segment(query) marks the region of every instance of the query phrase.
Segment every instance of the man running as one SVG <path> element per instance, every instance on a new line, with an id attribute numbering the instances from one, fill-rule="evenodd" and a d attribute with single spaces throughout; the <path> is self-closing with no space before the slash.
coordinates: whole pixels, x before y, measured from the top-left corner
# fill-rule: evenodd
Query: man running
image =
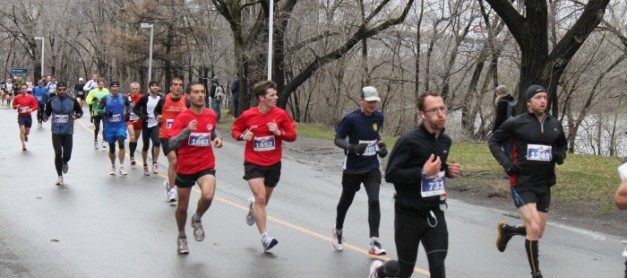
<path id="1" fill-rule="evenodd" d="M 84 78 L 80 77 L 78 83 L 79 84 L 76 84 L 74 89 L 75 97 L 75 98 L 81 106 L 81 108 L 86 97 L 85 89 L 84 91 L 85 83 Z"/>
<path id="2" fill-rule="evenodd" d="M 234 139 L 246 141 L 245 152 L 244 175 L 254 196 L 249 198 L 248 206 L 249 210 L 246 221 L 249 226 L 256 222 L 261 237 L 261 241 L 264 251 L 268 251 L 278 243 L 276 239 L 268 235 L 266 227 L 266 208 L 274 189 L 278 184 L 281 172 L 282 141 L 293 142 L 297 139 L 296 127 L 292 119 L 285 110 L 275 107 L 278 99 L 275 82 L 269 80 L 257 83 L 252 90 L 259 102 L 258 106 L 244 111 L 238 119 L 233 122 L 233 128 L 231 134 Z"/>
<path id="3" fill-rule="evenodd" d="M 59 186 L 65 185 L 63 175 L 67 173 L 69 169 L 68 163 L 71 158 L 73 143 L 73 138 L 74 120 L 81 117 L 84 114 L 82 108 L 77 100 L 67 95 L 67 86 L 65 81 L 59 81 L 57 87 L 57 96 L 50 99 L 45 106 L 45 111 L 43 117 L 44 123 L 52 116 L 51 130 L 52 132 L 52 142 L 55 154 L 55 167 L 58 177 L 55 185 Z"/>
<path id="4" fill-rule="evenodd" d="M 136 165 L 136 162 L 134 154 L 137 147 L 137 141 L 142 131 L 142 121 L 140 117 L 132 111 L 134 107 L 142 97 L 142 95 L 140 92 L 140 86 L 138 82 L 132 82 L 130 85 L 130 92 L 126 96 L 130 104 L 130 109 L 128 110 L 130 113 L 128 121 L 126 123 L 129 136 L 129 144 L 130 162 L 132 166 Z"/>
<path id="5" fill-rule="evenodd" d="M 8 78 L 5 84 L 6 99 L 5 97 L 5 100 L 7 105 L 11 105 L 12 100 L 13 102 L 14 94 L 14 88 L 13 84 L 12 79 Z"/>
<path id="6" fill-rule="evenodd" d="M 127 174 L 124 166 L 125 148 L 125 140 L 127 136 L 126 119 L 130 104 L 128 100 L 123 94 L 119 92 L 119 81 L 112 81 L 110 85 L 110 94 L 105 96 L 102 98 L 98 107 L 98 112 L 104 121 L 104 139 L 109 145 L 109 156 L 112 166 L 109 174 L 113 176 L 116 174 L 115 155 L 115 143 L 118 143 L 119 172 L 120 176 L 126 176 Z"/>
<path id="7" fill-rule="evenodd" d="M 43 114 L 45 106 L 49 98 L 49 94 L 47 88 L 45 88 L 43 84 L 43 80 L 39 81 L 38 85 L 33 88 L 32 95 L 34 96 L 38 103 L 39 107 L 37 111 L 37 115 L 38 127 L 42 127 Z"/>
<path id="8" fill-rule="evenodd" d="M 159 127 L 154 111 L 157 104 L 162 96 L 158 94 L 159 86 L 156 81 L 149 81 L 149 93 L 143 96 L 133 108 L 133 112 L 141 117 L 142 121 L 142 140 L 143 144 L 142 149 L 142 154 L 144 173 L 145 177 L 150 175 L 150 170 L 147 163 L 147 155 L 151 141 L 153 146 L 151 152 L 152 158 L 152 170 L 153 174 L 158 174 L 158 158 L 160 150 Z"/>
<path id="9" fill-rule="evenodd" d="M 24 84 L 19 86 L 19 93 L 14 99 L 12 103 L 12 108 L 17 110 L 18 114 L 18 123 L 20 130 L 20 138 L 22 145 L 22 151 L 26 151 L 26 142 L 28 142 L 28 137 L 32 123 L 32 117 L 31 113 L 37 110 L 39 106 L 36 100 L 32 95 L 28 94 L 27 95 L 26 84 Z"/>
<path id="10" fill-rule="evenodd" d="M 169 145 L 172 151 L 177 152 L 178 158 L 176 169 L 176 183 L 179 200 L 175 215 L 178 228 L 177 249 L 178 254 L 189 254 L 188 250 L 185 229 L 187 213 L 192 186 L 197 182 L 201 190 L 201 196 L 198 201 L 196 212 L 191 219 L 191 224 L 196 242 L 204 240 L 205 234 L 201 222 L 202 215 L 209 209 L 212 202 L 216 186 L 215 167 L 215 158 L 213 152 L 212 145 L 217 148 L 222 147 L 222 140 L 216 128 L 217 116 L 213 111 L 205 108 L 205 99 L 206 95 L 204 86 L 200 83 L 192 83 L 188 88 L 189 99 L 191 107 L 177 116 L 169 131 Z"/>
<path id="11" fill-rule="evenodd" d="M 515 205 L 524 223 L 524 226 L 510 226 L 501 221 L 497 225 L 498 234 L 496 244 L 498 251 L 504 252 L 508 242 L 515 235 L 526 236 L 525 247 L 532 277 L 542 277 L 538 259 L 538 243 L 544 232 L 548 216 L 550 202 L 551 188 L 556 182 L 555 165 L 561 165 L 566 158 L 567 142 L 560 121 L 546 112 L 547 102 L 547 92 L 541 85 L 531 85 L 526 91 L 527 113 L 522 113 L 505 121 L 492 135 L 489 141 L 489 148 L 494 157 L 505 170 L 510 177 L 510 187 Z M 501 146 L 506 142 L 512 142 L 512 151 L 511 156 L 507 156 Z"/>
<path id="12" fill-rule="evenodd" d="M 447 162 L 452 142 L 451 138 L 445 133 L 446 109 L 442 96 L 435 92 L 427 92 L 420 95 L 418 101 L 418 114 L 422 119 L 422 123 L 416 128 L 401 136 L 396 143 L 390 155 L 385 174 L 385 181 L 393 183 L 396 192 L 395 199 L 395 242 L 397 250 L 398 261 L 391 260 L 383 264 L 378 260 L 373 261 L 370 268 L 370 277 L 395 277 L 406 278 L 412 275 L 417 259 L 419 244 L 423 244 L 429 265 L 430 277 L 446 278 L 444 262 L 448 251 L 448 231 L 444 211 L 447 205 L 445 201 L 446 193 L 446 178 L 455 178 L 461 175 L 461 167 L 453 159 L 449 165 Z"/>
<path id="13" fill-rule="evenodd" d="M 169 148 L 169 131 L 174 120 L 178 115 L 189 108 L 190 106 L 189 100 L 183 95 L 183 81 L 179 77 L 172 80 L 170 88 L 170 93 L 160 100 L 154 110 L 157 121 L 161 123 L 159 134 L 159 138 L 164 155 L 168 158 L 168 179 L 162 184 L 164 184 L 166 199 L 170 202 L 175 202 L 177 197 L 176 195 L 175 184 L 177 157 L 177 153 Z"/>
<path id="14" fill-rule="evenodd" d="M 83 91 L 87 93 L 85 94 L 88 94 L 93 90 L 97 88 L 98 88 L 98 80 L 99 82 L 98 74 L 94 74 L 96 73 L 92 74 L 92 79 L 88 81 L 84 84 Z M 90 122 L 94 123 L 93 122 L 93 116 L 96 115 L 95 111 L 90 110 Z M 88 104 L 89 105 L 90 103 L 86 101 Z"/>
<path id="15" fill-rule="evenodd" d="M 377 89 L 369 85 L 361 90 L 359 102 L 360 108 L 344 116 L 336 128 L 334 144 L 344 150 L 345 155 L 342 178 L 342 192 L 337 207 L 336 223 L 332 230 L 334 248 L 339 251 L 343 250 L 343 226 L 346 215 L 362 182 L 368 198 L 368 216 L 370 241 L 369 248 L 369 255 L 385 255 L 386 251 L 382 247 L 378 239 L 381 214 L 379 200 L 379 190 L 381 183 L 380 161 L 379 157 L 384 158 L 387 154 L 386 144 L 381 141 L 379 133 L 384 121 L 384 115 L 376 110 L 380 99 Z"/>
<path id="16" fill-rule="evenodd" d="M 109 95 L 109 90 L 104 87 L 106 81 L 99 79 L 97 83 L 97 88 L 90 91 L 89 92 L 86 98 L 86 103 L 91 106 L 91 120 L 95 126 L 94 137 L 94 148 L 98 151 L 98 134 L 100 130 L 100 125 L 102 118 L 98 113 L 98 107 L 101 101 L 104 96 Z M 103 136 L 102 145 L 102 149 L 106 148 L 104 136 L 104 122 L 103 120 L 102 138 Z"/>

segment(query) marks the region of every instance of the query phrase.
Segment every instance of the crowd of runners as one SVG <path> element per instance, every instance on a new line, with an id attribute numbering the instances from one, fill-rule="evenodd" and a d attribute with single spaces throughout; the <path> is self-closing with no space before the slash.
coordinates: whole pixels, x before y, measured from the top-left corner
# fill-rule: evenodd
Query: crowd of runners
<path id="1" fill-rule="evenodd" d="M 107 82 L 94 73 L 89 81 L 79 78 L 70 97 L 67 83 L 50 76 L 34 84 L 30 80 L 10 79 L 2 84 L 2 102 L 17 110 L 22 151 L 27 151 L 28 136 L 32 125 L 31 113 L 36 112 L 38 128 L 50 121 L 58 186 L 64 186 L 64 174 L 68 173 L 72 149 L 74 121 L 85 115 L 94 126 L 94 150 L 107 150 L 111 164 L 110 175 L 127 176 L 126 155 L 131 166 L 138 163 L 135 155 L 141 135 L 141 160 L 144 176 L 159 173 L 158 158 L 161 151 L 167 160 L 167 177 L 163 183 L 166 199 L 177 204 L 175 215 L 177 226 L 177 254 L 189 254 L 185 230 L 192 187 L 198 183 L 201 192 L 196 209 L 190 219 L 194 239 L 201 242 L 205 237 L 201 219 L 212 204 L 216 187 L 216 163 L 213 149 L 222 147 L 222 136 L 216 128 L 220 115 L 207 107 L 209 97 L 203 84 L 191 83 L 185 89 L 182 78 L 173 78 L 166 93 L 162 95 L 159 83 L 151 80 L 147 93 L 142 94 L 139 82 L 130 82 L 128 94 L 123 92 L 119 81 L 114 80 Z M 431 277 L 445 277 L 445 261 L 448 251 L 448 229 L 446 223 L 446 179 L 462 177 L 462 167 L 449 157 L 452 140 L 444 131 L 447 107 L 442 96 L 435 92 L 424 92 L 418 99 L 418 116 L 423 120 L 418 127 L 401 136 L 389 154 L 384 179 L 395 187 L 394 236 L 398 260 L 372 261 L 369 277 L 410 277 L 413 273 L 420 243 L 425 248 Z M 532 277 L 542 277 L 539 261 L 539 241 L 545 230 L 550 204 L 551 186 L 556 183 L 555 166 L 564 163 L 566 156 L 566 139 L 559 121 L 547 113 L 547 92 L 542 86 L 532 85 L 526 91 L 527 111 L 506 120 L 496 128 L 489 140 L 490 151 L 509 177 L 512 197 L 523 223 L 518 226 L 498 222 L 496 248 L 503 253 L 512 236 L 525 236 L 525 247 Z M 245 223 L 257 226 L 263 251 L 268 251 L 280 242 L 268 233 L 266 208 L 280 180 L 283 141 L 292 142 L 297 138 L 296 125 L 286 111 L 277 107 L 277 86 L 272 80 L 256 83 L 251 92 L 259 104 L 242 112 L 233 122 L 230 134 L 236 141 L 244 141 L 244 177 L 251 191 Z M 376 88 L 368 86 L 359 91 L 359 108 L 345 115 L 336 127 L 335 145 L 344 151 L 345 156 L 341 181 L 342 189 L 337 206 L 335 224 L 331 229 L 333 249 L 343 251 L 345 237 L 344 220 L 356 194 L 363 184 L 368 200 L 369 254 L 376 256 L 387 254 L 379 239 L 380 208 L 378 191 L 382 181 L 380 163 L 389 153 L 380 135 L 384 117 L 376 108 L 381 100 Z"/>

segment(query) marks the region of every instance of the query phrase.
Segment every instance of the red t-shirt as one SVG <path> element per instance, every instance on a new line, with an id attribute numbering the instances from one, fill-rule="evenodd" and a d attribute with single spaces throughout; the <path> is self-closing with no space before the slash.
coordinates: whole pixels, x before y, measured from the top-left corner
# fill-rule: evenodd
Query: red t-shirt
<path id="1" fill-rule="evenodd" d="M 282 152 L 282 141 L 294 142 L 297 137 L 295 123 L 286 111 L 276 107 L 271 109 L 264 114 L 260 112 L 258 107 L 254 107 L 243 112 L 233 123 L 233 128 L 231 134 L 234 139 L 238 140 L 245 130 L 253 131 L 254 137 L 252 140 L 246 142 L 245 153 L 245 161 L 251 163 L 262 166 L 269 166 L 275 164 L 281 160 Z M 267 124 L 275 121 L 281 132 L 281 136 L 275 136 L 269 129 Z"/>
<path id="2" fill-rule="evenodd" d="M 129 109 L 130 117 L 129 116 L 129 121 L 126 122 L 127 126 L 130 125 L 134 125 L 135 130 L 136 129 L 141 129 L 142 127 L 142 121 L 140 117 L 132 112 L 133 111 L 133 107 L 137 104 L 142 97 L 143 96 L 140 92 L 133 97 L 129 92 L 126 96 L 129 101 L 131 105 Z"/>
<path id="3" fill-rule="evenodd" d="M 195 114 L 191 110 L 187 110 L 181 113 L 175 118 L 169 131 L 170 138 L 177 135 L 188 126 L 189 122 L 195 119 L 197 120 L 197 126 L 177 150 L 177 161 L 176 172 L 182 174 L 193 174 L 206 169 L 210 169 L 215 167 L 215 159 L 212 148 L 211 134 L 216 129 L 217 114 L 208 109 L 204 109 L 201 115 Z"/>
<path id="4" fill-rule="evenodd" d="M 186 101 L 186 97 L 182 95 L 178 101 L 172 101 L 171 94 L 165 95 L 164 102 L 162 108 L 162 112 L 161 125 L 159 134 L 159 138 L 168 138 L 169 130 L 175 118 L 182 112 L 187 110 Z"/>
<path id="5" fill-rule="evenodd" d="M 18 94 L 14 99 L 12 104 L 12 108 L 18 110 L 18 115 L 21 116 L 30 116 L 31 112 L 35 111 L 37 110 L 39 106 L 36 99 L 31 95 L 29 94 L 21 95 L 23 94 Z M 18 105 L 21 107 L 17 108 L 17 106 Z"/>

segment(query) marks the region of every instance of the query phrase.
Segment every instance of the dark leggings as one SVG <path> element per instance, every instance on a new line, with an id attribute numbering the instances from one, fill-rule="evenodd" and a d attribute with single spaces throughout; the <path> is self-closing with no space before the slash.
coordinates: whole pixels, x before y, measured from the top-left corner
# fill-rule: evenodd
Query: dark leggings
<path id="1" fill-rule="evenodd" d="M 374 169 L 368 172 L 356 174 L 344 173 L 342 177 L 342 193 L 337 206 L 336 229 L 343 230 L 343 224 L 345 220 L 347 212 L 353 201 L 357 191 L 360 189 L 360 186 L 363 182 L 368 198 L 368 218 L 370 233 L 370 237 L 379 237 L 379 232 L 380 220 L 381 216 L 379 198 L 379 192 L 381 181 L 381 174 L 378 169 Z"/>
<path id="2" fill-rule="evenodd" d="M 396 203 L 395 208 L 395 240 L 397 251 L 400 272 L 398 277 L 404 278 L 412 275 L 417 258 L 419 244 L 422 242 L 426 253 L 429 265 L 429 270 L 432 278 L 445 277 L 445 266 L 444 262 L 448 251 L 448 233 L 447 226 L 443 212 L 437 208 L 432 210 L 437 219 L 437 225 L 435 219 L 431 217 L 429 211 L 421 211 L 414 209 L 410 209 L 399 207 Z"/>
<path id="3" fill-rule="evenodd" d="M 95 126 L 94 137 L 94 141 L 97 141 L 98 137 L 98 133 L 100 130 L 100 124 L 102 121 L 102 127 L 103 125 L 102 131 L 102 135 L 104 139 L 104 126 L 105 124 L 103 119 L 99 116 L 94 115 L 93 118 L 93 122 Z"/>
<path id="4" fill-rule="evenodd" d="M 156 126 L 149 128 L 147 126 L 143 126 L 142 131 L 142 140 L 143 144 L 142 149 L 145 153 L 149 150 L 150 141 L 152 141 L 153 149 L 155 148 L 153 147 L 160 147 L 159 134 L 159 126 Z"/>
<path id="5" fill-rule="evenodd" d="M 71 158 L 72 149 L 73 143 L 73 138 L 71 134 L 62 135 L 58 134 L 52 134 L 52 142 L 55 154 L 55 166 L 58 176 L 62 176 L 62 166 L 68 162 Z"/>
<path id="6" fill-rule="evenodd" d="M 43 118 L 44 109 L 45 104 L 39 104 L 37 111 L 37 119 L 38 123 L 41 123 Z"/>

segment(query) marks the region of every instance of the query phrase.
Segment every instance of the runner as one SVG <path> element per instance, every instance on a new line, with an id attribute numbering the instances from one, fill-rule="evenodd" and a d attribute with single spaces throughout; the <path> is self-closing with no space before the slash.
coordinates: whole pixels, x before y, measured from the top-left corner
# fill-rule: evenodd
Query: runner
<path id="1" fill-rule="evenodd" d="M 159 134 L 159 138 L 164 155 L 168 158 L 168 179 L 162 184 L 164 184 L 166 199 L 171 202 L 175 202 L 177 197 L 176 195 L 175 184 L 177 157 L 177 153 L 169 148 L 169 131 L 176 116 L 190 107 L 189 101 L 183 94 L 183 81 L 179 77 L 172 80 L 170 88 L 170 93 L 163 98 L 160 99 L 154 110 L 157 121 L 161 123 Z"/>
<path id="2" fill-rule="evenodd" d="M 395 238 L 398 260 L 390 260 L 384 264 L 378 260 L 373 261 L 370 268 L 370 277 L 397 277 L 406 278 L 412 275 L 417 258 L 419 246 L 422 242 L 428 260 L 430 277 L 446 277 L 444 263 L 448 250 L 448 230 L 444 212 L 447 206 L 446 201 L 446 177 L 455 178 L 461 176 L 461 167 L 453 160 L 447 165 L 452 140 L 444 131 L 446 120 L 446 108 L 443 98 L 439 93 L 427 92 L 420 95 L 418 101 L 418 114 L 422 119 L 422 123 L 416 128 L 401 136 L 396 143 L 390 155 L 385 174 L 385 181 L 394 184 L 395 192 L 395 218 L 394 222 Z"/>
<path id="3" fill-rule="evenodd" d="M 27 95 L 26 84 L 24 84 L 19 87 L 19 94 L 15 98 L 12 103 L 12 108 L 18 110 L 18 123 L 20 130 L 20 138 L 22 145 L 22 151 L 26 151 L 26 142 L 28 142 L 28 137 L 32 123 L 32 117 L 31 113 L 39 108 L 36 99 L 32 95 L 28 94 Z"/>
<path id="4" fill-rule="evenodd" d="M 103 79 L 99 79 L 97 83 L 97 88 L 90 91 L 89 92 L 86 98 L 86 103 L 91 106 L 91 121 L 95 125 L 94 138 L 94 148 L 98 151 L 98 134 L 100 130 L 100 125 L 102 118 L 98 113 L 98 106 L 101 100 L 104 96 L 109 95 L 109 90 L 103 87 L 105 83 Z M 106 148 L 104 132 L 104 122 L 103 120 L 102 139 L 102 149 Z"/>
<path id="5" fill-rule="evenodd" d="M 116 174 L 115 155 L 115 143 L 118 142 L 118 157 L 120 166 L 119 171 L 120 176 L 126 176 L 127 174 L 124 166 L 125 146 L 125 140 L 127 136 L 126 123 L 127 111 L 131 111 L 129 109 L 130 103 L 123 93 L 119 92 L 119 81 L 112 81 L 110 85 L 110 93 L 102 98 L 98 107 L 98 112 L 104 121 L 104 139 L 109 145 L 109 156 L 112 166 L 111 171 L 108 173 L 112 176 Z"/>
<path id="6" fill-rule="evenodd" d="M 244 157 L 244 167 L 245 173 L 244 177 L 247 181 L 254 196 L 249 198 L 248 203 L 249 210 L 246 221 L 249 226 L 256 222 L 260 235 L 264 251 L 268 251 L 278 243 L 276 239 L 268 235 L 266 225 L 266 207 L 275 188 L 278 184 L 281 172 L 282 141 L 293 142 L 297 139 L 296 127 L 292 119 L 285 110 L 275 107 L 278 99 L 275 82 L 269 80 L 260 82 L 253 87 L 252 91 L 259 101 L 259 105 L 245 111 L 233 123 L 233 128 L 231 134 L 234 139 L 246 141 Z"/>
<path id="7" fill-rule="evenodd" d="M 342 178 L 342 192 L 337 207 L 336 223 L 332 230 L 334 248 L 339 251 L 343 250 L 343 226 L 346 215 L 362 182 L 368 198 L 368 216 L 370 241 L 369 248 L 369 255 L 385 255 L 386 251 L 382 248 L 378 238 L 381 214 L 379 202 L 379 190 L 381 183 L 380 161 L 379 157 L 384 158 L 387 154 L 386 144 L 381 141 L 379 131 L 383 125 L 384 115 L 376 110 L 380 99 L 377 89 L 369 85 L 361 90 L 359 102 L 360 108 L 344 116 L 337 127 L 334 141 L 335 145 L 343 149 L 345 154 Z"/>
<path id="8" fill-rule="evenodd" d="M 57 87 L 57 96 L 49 100 L 46 105 L 43 120 L 45 122 L 52 116 L 51 130 L 52 134 L 52 142 L 55 154 L 55 167 L 58 177 L 55 185 L 59 186 L 65 185 L 63 175 L 67 173 L 69 169 L 68 163 L 71 158 L 73 143 L 73 138 L 74 120 L 83 116 L 83 111 L 78 101 L 67 94 L 67 86 L 65 81 L 59 81 Z"/>
<path id="9" fill-rule="evenodd" d="M 526 236 L 525 247 L 532 277 L 543 277 L 539 268 L 538 253 L 539 240 L 544 233 L 549 211 L 551 188 L 556 182 L 555 165 L 561 165 L 566 158 L 567 142 L 560 121 L 546 112 L 547 100 L 546 90 L 541 85 L 531 85 L 526 91 L 527 113 L 522 113 L 505 121 L 492 135 L 489 141 L 489 148 L 495 158 L 504 169 L 510 177 L 510 187 L 515 205 L 524 223 L 524 226 L 510 226 L 501 221 L 497 225 L 498 234 L 496 244 L 498 251 L 504 252 L 508 242 L 514 235 Z M 502 143 L 512 141 L 512 153 L 510 159 L 501 148 Z"/>
<path id="10" fill-rule="evenodd" d="M 85 94 L 88 94 L 93 90 L 97 88 L 98 88 L 98 82 L 99 78 L 98 74 L 94 74 L 96 73 L 92 74 L 92 79 L 88 81 L 84 84 L 83 91 L 87 93 Z M 93 122 L 93 116 L 96 115 L 95 111 L 90 110 L 90 122 L 94 123 Z M 89 106 L 89 102 L 87 102 L 88 104 Z"/>
<path id="11" fill-rule="evenodd" d="M 130 93 L 126 95 L 127 98 L 130 103 L 130 109 L 128 110 L 130 113 L 128 121 L 126 123 L 129 136 L 129 142 L 130 162 L 132 166 L 136 165 L 135 156 L 134 156 L 137 145 L 137 140 L 141 133 L 142 129 L 142 121 L 140 117 L 132 111 L 134 107 L 142 97 L 142 95 L 140 92 L 140 86 L 138 82 L 132 82 L 130 85 Z"/>
<path id="12" fill-rule="evenodd" d="M 149 93 L 143 96 L 135 106 L 134 105 L 133 111 L 136 115 L 140 115 L 142 122 L 142 142 L 143 140 L 142 154 L 144 173 L 145 176 L 150 176 L 150 171 L 147 162 L 147 153 L 149 149 L 150 143 L 152 140 L 152 170 L 153 174 L 158 174 L 158 158 L 160 149 L 159 132 L 159 126 L 154 113 L 154 110 L 162 96 L 158 94 L 159 86 L 156 81 L 149 81 Z"/>
<path id="13" fill-rule="evenodd" d="M 85 83 L 83 78 L 81 76 L 79 79 L 79 83 L 75 85 L 74 91 L 75 95 L 75 99 L 80 103 L 81 108 L 86 97 L 86 92 L 84 89 Z"/>
<path id="14" fill-rule="evenodd" d="M 205 234 L 201 222 L 202 215 L 209 209 L 212 202 L 216 186 L 215 167 L 215 158 L 213 152 L 212 145 L 217 148 L 222 147 L 222 139 L 216 129 L 217 115 L 205 107 L 205 99 L 206 95 L 204 86 L 200 83 L 193 83 L 187 88 L 191 107 L 177 116 L 169 131 L 169 145 L 172 151 L 178 154 L 178 162 L 176 168 L 176 183 L 179 200 L 176 212 L 176 220 L 178 228 L 177 249 L 178 254 L 189 254 L 187 243 L 185 228 L 187 213 L 192 186 L 197 182 L 201 190 L 201 196 L 198 201 L 196 212 L 191 219 L 191 224 L 196 242 L 204 240 Z"/>
<path id="15" fill-rule="evenodd" d="M 5 99 L 7 105 L 11 105 L 11 103 L 13 100 L 15 94 L 12 79 L 8 78 L 5 84 L 6 97 L 7 96 Z"/>
<path id="16" fill-rule="evenodd" d="M 39 107 L 37 111 L 37 113 L 38 127 L 42 127 L 43 114 L 45 106 L 49 98 L 48 90 L 42 85 L 44 84 L 43 80 L 39 81 L 38 85 L 33 88 L 32 94 L 36 99 L 38 103 Z"/>

